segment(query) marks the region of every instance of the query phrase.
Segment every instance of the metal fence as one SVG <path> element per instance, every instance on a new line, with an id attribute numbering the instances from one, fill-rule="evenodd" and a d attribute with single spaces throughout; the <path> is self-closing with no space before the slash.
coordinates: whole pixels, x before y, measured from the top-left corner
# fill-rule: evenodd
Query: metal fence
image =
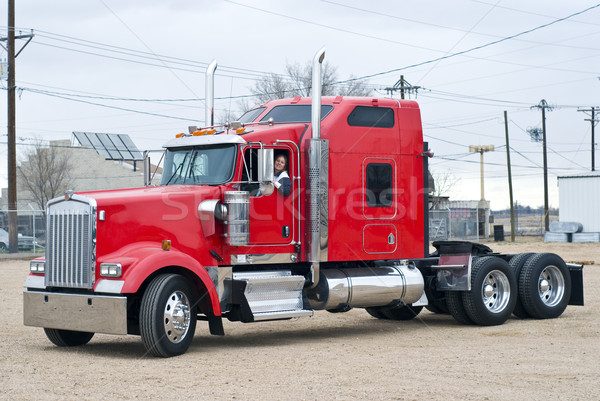
<path id="1" fill-rule="evenodd" d="M 17 215 L 18 247 L 19 251 L 31 252 L 43 254 L 45 245 L 46 233 L 45 212 L 41 210 L 28 209 L 16 211 Z M 8 230 L 8 210 L 0 210 L 0 251 L 4 251 L 8 249 L 9 245 Z"/>
<path id="2" fill-rule="evenodd" d="M 479 240 L 479 224 L 478 209 L 473 209 L 461 208 L 459 209 L 429 210 L 429 237 L 430 241 L 441 240 Z"/>

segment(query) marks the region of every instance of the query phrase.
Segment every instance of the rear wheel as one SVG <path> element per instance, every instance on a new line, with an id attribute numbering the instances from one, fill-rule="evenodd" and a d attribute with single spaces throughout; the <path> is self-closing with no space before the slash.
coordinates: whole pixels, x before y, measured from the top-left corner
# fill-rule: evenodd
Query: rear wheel
<path id="1" fill-rule="evenodd" d="M 365 309 L 369 315 L 379 319 L 388 319 L 388 318 L 382 311 L 382 307 L 367 307 Z"/>
<path id="2" fill-rule="evenodd" d="M 531 317 L 542 319 L 553 318 L 560 316 L 564 311 L 568 304 L 571 293 L 571 277 L 565 262 L 557 255 L 549 253 L 537 254 L 527 261 L 521 273 L 519 281 L 519 295 L 522 301 L 524 308 Z"/>
<path id="3" fill-rule="evenodd" d="M 386 307 L 382 309 L 382 313 L 388 318 L 394 320 L 411 320 L 415 318 L 419 314 L 423 308 L 423 306 L 401 305 L 400 306 Z"/>
<path id="4" fill-rule="evenodd" d="M 509 263 L 513 270 L 518 283 L 521 272 L 523 267 L 528 260 L 535 254 L 533 253 L 523 253 L 514 256 L 510 259 Z M 517 296 L 517 300 L 513 312 L 514 315 L 520 318 L 529 318 L 530 316 L 527 312 L 523 306 L 520 296 Z"/>
<path id="5" fill-rule="evenodd" d="M 476 260 L 473 264 L 471 272 L 471 291 L 463 292 L 462 297 L 465 310 L 470 319 L 476 324 L 485 326 L 498 325 L 504 323 L 510 316 L 513 312 L 517 296 L 517 281 L 513 270 L 507 262 L 502 259 L 495 257 L 483 257 Z"/>
<path id="6" fill-rule="evenodd" d="M 447 291 L 445 296 L 446 300 L 446 304 L 448 309 L 450 313 L 454 318 L 458 322 L 467 325 L 473 324 L 473 322 L 468 315 L 465 310 L 462 297 L 462 292 L 454 291 Z"/>
<path id="7" fill-rule="evenodd" d="M 428 300 L 429 304 L 425 308 L 430 311 L 437 314 L 445 314 L 449 313 L 448 306 L 447 308 L 444 292 L 439 291 L 435 288 L 436 284 L 435 276 L 427 276 L 425 283 L 425 290 Z"/>
<path id="8" fill-rule="evenodd" d="M 49 340 L 54 344 L 62 347 L 79 346 L 87 344 L 91 340 L 95 333 L 66 330 L 45 328 L 44 328 L 45 333 Z"/>
<path id="9" fill-rule="evenodd" d="M 146 290 L 143 296 L 140 309 L 140 330 L 143 343 L 150 354 L 160 357 L 170 357 L 185 353 L 192 342 L 196 326 L 197 315 L 192 288 L 183 276 L 172 274 L 166 274 L 155 277 Z"/>

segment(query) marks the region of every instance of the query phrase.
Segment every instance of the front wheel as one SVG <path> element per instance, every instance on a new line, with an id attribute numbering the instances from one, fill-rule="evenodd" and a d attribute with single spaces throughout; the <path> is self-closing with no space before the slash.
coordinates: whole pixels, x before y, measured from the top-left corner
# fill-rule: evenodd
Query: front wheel
<path id="1" fill-rule="evenodd" d="M 183 276 L 172 274 L 166 274 L 155 277 L 146 290 L 143 296 L 140 309 L 140 330 L 143 343 L 150 354 L 160 357 L 170 357 L 185 353 L 192 342 L 196 326 L 197 315 L 194 300 L 193 291 L 187 280 Z"/>
<path id="2" fill-rule="evenodd" d="M 513 312 L 517 298 L 517 281 L 512 267 L 505 260 L 495 257 L 483 257 L 476 260 L 473 264 L 471 275 L 471 291 L 467 291 L 462 293 L 463 302 L 465 310 L 470 319 L 476 324 L 486 326 L 499 325 L 505 322 Z"/>
<path id="3" fill-rule="evenodd" d="M 87 344 L 91 340 L 95 333 L 66 330 L 45 328 L 44 329 L 45 333 L 48 339 L 54 344 L 58 346 L 64 347 L 79 346 Z"/>

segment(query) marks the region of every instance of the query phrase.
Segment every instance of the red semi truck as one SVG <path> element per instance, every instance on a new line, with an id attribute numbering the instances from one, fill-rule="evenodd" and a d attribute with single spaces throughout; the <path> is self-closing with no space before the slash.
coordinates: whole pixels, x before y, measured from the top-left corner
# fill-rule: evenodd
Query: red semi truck
<path id="1" fill-rule="evenodd" d="M 323 49 L 314 57 L 312 99 L 299 97 L 269 102 L 246 113 L 237 123 L 192 130 L 166 143 L 161 185 L 141 188 L 72 193 L 48 202 L 46 256 L 32 261 L 24 292 L 24 325 L 43 327 L 48 338 L 58 346 L 85 345 L 95 333 L 140 335 L 150 355 L 168 357 L 185 353 L 194 337 L 197 321 L 207 321 L 211 334 L 224 335 L 222 318 L 246 323 L 309 316 L 316 310 L 343 312 L 360 307 L 377 319 L 411 320 L 425 307 L 434 312 L 448 313 L 464 324 L 495 325 L 504 323 L 513 313 L 520 317 L 549 318 L 560 316 L 568 304 L 583 305 L 582 265 L 567 264 L 555 254 L 502 255 L 478 243 L 451 241 L 433 243 L 437 251 L 429 255 L 427 159 L 431 155 L 423 141 L 419 107 L 415 101 L 376 98 L 320 97 Z M 285 155 L 292 192 L 286 196 L 273 186 L 274 158 Z M 207 74 L 207 121 L 212 125 L 212 77 L 217 65 L 212 63 Z"/>

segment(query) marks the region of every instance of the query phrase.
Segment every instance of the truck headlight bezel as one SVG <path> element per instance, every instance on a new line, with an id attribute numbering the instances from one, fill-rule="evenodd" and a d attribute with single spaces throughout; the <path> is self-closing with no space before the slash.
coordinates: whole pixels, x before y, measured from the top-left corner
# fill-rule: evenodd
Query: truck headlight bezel
<path id="1" fill-rule="evenodd" d="M 36 274 L 45 274 L 45 261 L 36 260 L 32 260 L 30 263 L 30 272 Z"/>
<path id="2" fill-rule="evenodd" d="M 119 263 L 101 263 L 100 266 L 100 276 L 105 277 L 114 278 L 121 277 L 122 271 L 122 265 Z"/>

